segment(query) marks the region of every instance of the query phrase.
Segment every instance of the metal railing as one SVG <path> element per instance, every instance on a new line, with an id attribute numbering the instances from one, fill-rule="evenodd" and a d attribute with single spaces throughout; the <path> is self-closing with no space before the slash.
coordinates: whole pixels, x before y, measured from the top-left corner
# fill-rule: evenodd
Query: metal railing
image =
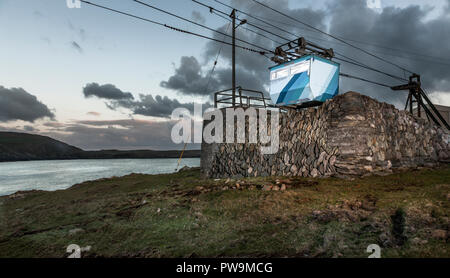
<path id="1" fill-rule="evenodd" d="M 262 108 L 273 107 L 270 103 L 270 98 L 266 98 L 262 92 L 254 90 L 244 89 L 239 86 L 236 89 L 235 99 L 234 104 L 235 102 L 235 107 L 251 107 Z M 227 89 L 214 93 L 214 107 L 218 108 L 219 105 L 223 105 L 223 107 L 233 107 L 233 98 L 232 89 Z"/>

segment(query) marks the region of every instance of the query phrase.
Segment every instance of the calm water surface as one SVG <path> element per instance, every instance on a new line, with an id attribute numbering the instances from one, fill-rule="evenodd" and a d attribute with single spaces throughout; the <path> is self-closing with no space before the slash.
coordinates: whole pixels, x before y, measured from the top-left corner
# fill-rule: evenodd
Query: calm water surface
<path id="1" fill-rule="evenodd" d="M 11 194 L 20 190 L 30 190 L 34 189 L 52 191 L 52 190 L 65 189 L 75 184 L 89 180 L 126 175 L 132 173 L 157 174 L 174 172 L 178 159 L 91 159 L 87 160 L 62 160 L 11 162 L 0 162 L 0 195 L 6 195 Z M 181 161 L 180 166 L 198 167 L 200 164 L 200 158 L 186 158 Z"/>

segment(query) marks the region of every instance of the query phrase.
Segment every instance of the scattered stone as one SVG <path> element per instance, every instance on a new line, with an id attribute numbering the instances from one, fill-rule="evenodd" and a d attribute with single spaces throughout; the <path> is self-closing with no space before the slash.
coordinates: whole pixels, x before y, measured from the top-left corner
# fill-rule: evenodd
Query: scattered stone
<path id="1" fill-rule="evenodd" d="M 418 237 L 416 237 L 412 239 L 411 242 L 416 245 L 423 245 L 428 243 L 428 241 L 427 240 L 423 240 Z"/>
<path id="2" fill-rule="evenodd" d="M 25 197 L 25 195 L 21 193 L 17 192 L 17 193 L 12 194 L 8 196 L 10 199 L 21 199 Z"/>
<path id="3" fill-rule="evenodd" d="M 389 236 L 386 232 L 384 232 L 379 235 L 378 240 L 381 244 L 382 247 L 392 247 L 393 245 L 392 239 Z"/>
<path id="4" fill-rule="evenodd" d="M 274 191 L 279 191 L 280 189 L 280 187 L 279 186 L 275 186 L 271 189 Z"/>
<path id="5" fill-rule="evenodd" d="M 441 229 L 439 229 L 432 231 L 432 232 L 431 236 L 436 239 L 446 239 L 447 237 L 447 233 L 446 231 Z"/>
<path id="6" fill-rule="evenodd" d="M 285 191 L 286 189 L 286 185 L 284 184 L 282 184 L 280 189 L 281 191 Z"/>
<path id="7" fill-rule="evenodd" d="M 187 171 L 191 169 L 191 167 L 185 166 L 184 166 L 178 170 L 178 172 L 182 172 Z"/>
<path id="8" fill-rule="evenodd" d="M 81 252 L 86 252 L 90 251 L 92 247 L 89 245 L 88 246 L 82 247 L 80 249 Z"/>
<path id="9" fill-rule="evenodd" d="M 69 235 L 74 235 L 78 233 L 84 232 L 84 229 L 80 228 L 76 228 L 69 230 Z"/>

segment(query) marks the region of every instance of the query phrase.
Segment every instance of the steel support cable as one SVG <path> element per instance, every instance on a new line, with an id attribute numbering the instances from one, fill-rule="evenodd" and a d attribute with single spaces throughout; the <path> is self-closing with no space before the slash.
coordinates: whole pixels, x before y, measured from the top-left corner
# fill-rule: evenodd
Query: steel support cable
<path id="1" fill-rule="evenodd" d="M 419 93 L 425 100 L 431 108 L 435 114 L 441 121 L 446 127 L 449 131 L 450 130 L 450 126 L 447 122 L 442 116 L 440 113 L 432 103 L 430 99 L 428 98 L 428 94 L 421 86 L 419 92 Z M 425 108 L 425 105 L 424 106 Z"/>
<path id="2" fill-rule="evenodd" d="M 404 81 L 408 81 L 408 79 L 404 78 L 394 75 L 384 72 L 375 68 L 369 66 L 356 60 L 339 53 L 335 53 L 342 57 L 351 60 L 349 61 L 338 57 L 334 57 L 334 59 L 335 59 L 357 66 L 379 73 L 398 80 Z"/>
<path id="3" fill-rule="evenodd" d="M 326 32 L 319 29 L 307 23 L 301 21 L 284 13 L 277 10 L 267 5 L 256 0 L 250 0 L 264 7 L 284 16 L 299 23 L 308 27 L 318 32 L 326 35 L 345 44 L 362 52 L 375 58 L 392 65 L 398 68 L 408 72 L 412 74 L 414 74 L 415 73 L 407 69 L 389 61 L 380 57 L 369 52 L 342 39 Z"/>
<path id="4" fill-rule="evenodd" d="M 223 47 L 223 45 L 221 45 L 218 52 L 212 68 L 209 74 L 209 77 L 206 85 L 204 91 L 206 95 L 212 76 L 214 72 L 219 58 Z M 231 25 L 231 23 L 229 23 L 226 30 L 226 33 L 228 33 L 228 31 Z M 225 35 L 224 38 L 222 39 L 225 39 Z"/>
<path id="5" fill-rule="evenodd" d="M 360 44 L 377 47 L 378 48 L 382 48 L 396 52 L 400 52 L 403 54 L 408 53 L 415 56 L 419 56 L 427 58 L 442 60 L 442 57 L 438 57 L 421 53 L 415 52 L 416 51 L 407 50 L 396 48 L 394 48 L 382 45 L 375 43 L 362 41 L 346 38 L 339 36 L 342 40 L 351 41 Z M 300 27 L 297 25 L 290 23 L 271 20 L 272 21 L 277 23 L 283 25 L 296 28 L 310 32 L 314 31 L 306 28 L 304 28 Z M 217 0 L 213 0 L 219 3 L 230 8 L 234 8 L 221 2 Z M 237 10 L 243 14 L 247 14 L 247 13 L 241 10 Z M 259 17 L 259 19 L 270 20 L 268 19 L 263 17 Z M 374 52 L 377 53 L 383 54 L 388 55 L 382 52 Z M 326 39 L 322 39 L 316 38 L 315 39 L 320 40 L 324 40 Z M 443 60 L 446 61 L 450 62 L 450 60 Z"/>
<path id="6" fill-rule="evenodd" d="M 292 35 L 296 37 L 299 37 L 299 35 L 293 33 L 285 30 L 278 26 L 272 24 L 256 17 L 248 13 L 241 10 L 237 9 L 218 0 L 214 0 L 214 1 L 227 7 L 231 9 L 234 9 L 239 12 L 250 17 L 258 20 L 275 28 L 282 31 Z M 399 77 L 396 76 L 392 74 L 386 73 L 381 70 L 376 69 L 353 59 L 340 54 L 342 56 L 347 59 L 351 60 L 355 63 L 360 64 L 357 66 L 362 66 L 367 69 L 372 70 L 379 73 L 384 74 L 390 77 L 405 81 L 406 79 Z M 318 44 L 309 40 L 306 40 L 309 42 L 318 45 Z M 198 1 L 192 0 L 196 3 Z"/>
<path id="7" fill-rule="evenodd" d="M 200 34 L 185 30 L 175 27 L 159 22 L 138 16 L 128 13 L 97 4 L 84 0 L 79 0 L 82 2 L 89 5 L 93 6 L 113 12 L 131 17 L 137 19 L 141 20 L 157 25 L 176 31 L 202 38 L 221 43 L 232 46 L 232 44 L 228 42 L 217 39 Z M 244 46 L 238 45 L 235 46 L 239 48 L 262 55 L 263 55 L 267 53 L 266 51 L 261 51 L 249 48 Z M 273 51 L 269 51 L 267 52 L 273 53 Z"/>
<path id="8" fill-rule="evenodd" d="M 370 70 L 371 70 L 390 77 L 399 80 L 404 81 L 408 81 L 408 80 L 391 74 L 375 69 L 367 66 L 358 62 L 358 63 L 343 59 L 338 57 L 334 57 L 334 59 L 339 60 L 343 62 L 344 62 L 357 66 Z"/>
<path id="9" fill-rule="evenodd" d="M 157 25 L 168 28 L 172 30 L 192 35 L 203 38 L 221 43 L 228 45 L 232 45 L 233 44 L 223 41 L 209 37 L 196 33 L 181 29 L 159 22 L 148 19 L 114 9 L 97 4 L 84 0 L 79 0 L 86 4 L 107 10 L 113 12 L 124 15 L 141 20 Z M 391 86 L 358 77 L 352 76 L 347 74 L 341 73 L 340 75 L 344 77 L 352 78 L 371 83 L 387 87 Z M 256 50 L 242 46 L 236 44 L 236 47 L 252 52 L 260 54 L 268 58 L 265 52 Z"/>
<path id="10" fill-rule="evenodd" d="M 449 60 L 441 59 L 440 58 L 426 55 L 408 54 L 406 52 L 401 55 L 393 53 L 389 53 L 383 52 L 379 50 L 374 50 L 371 52 L 387 56 L 395 57 L 397 58 L 411 60 L 412 58 L 415 60 L 419 60 L 429 62 L 436 64 L 445 65 L 450 66 L 450 63 L 446 63 L 446 62 L 450 62 Z M 328 39 L 314 37 L 310 36 L 312 39 L 330 43 L 334 45 L 346 46 L 345 44 L 334 41 L 326 40 Z M 396 51 L 394 50 L 390 50 L 394 52 Z M 438 61 L 434 60 L 436 59 L 440 60 Z M 402 72 L 406 72 L 403 69 Z"/>
<path id="11" fill-rule="evenodd" d="M 391 88 L 391 86 L 386 84 L 381 83 L 374 81 L 373 81 L 363 78 L 351 75 L 344 73 L 340 73 L 339 75 L 344 77 L 358 80 L 374 84 L 385 87 L 390 88 Z"/>
<path id="12" fill-rule="evenodd" d="M 278 44 L 282 44 L 284 43 L 275 40 L 265 35 L 251 29 L 247 28 L 243 26 L 240 26 L 240 28 L 258 35 Z M 213 10 L 211 13 L 224 19 L 225 20 L 230 21 L 232 20 L 227 17 L 223 16 L 223 15 L 218 13 Z"/>
<path id="13" fill-rule="evenodd" d="M 431 56 L 433 55 L 420 54 L 416 52 L 394 48 L 384 46 L 377 44 L 349 39 L 341 37 L 342 39 L 355 42 L 359 44 L 363 44 L 377 48 L 379 50 L 371 50 L 372 53 L 395 57 L 403 59 L 409 59 L 413 58 L 419 60 L 431 62 L 437 64 L 446 65 L 450 65 L 450 60 L 442 59 L 441 57 Z M 338 41 L 332 41 L 328 39 L 316 37 L 308 34 L 308 38 L 312 38 L 312 39 L 326 42 L 331 43 L 337 45 L 347 46 L 346 44 L 337 42 Z M 309 29 L 303 28 L 294 25 L 286 24 L 298 28 L 310 33 L 315 32 Z M 392 51 L 394 53 L 389 53 L 383 52 L 379 49 L 384 49 Z M 282 22 L 274 21 L 279 24 L 283 24 Z M 401 54 L 405 56 L 399 56 L 398 54 Z M 399 64 L 402 67 L 406 67 Z M 406 70 L 402 70 L 403 72 Z"/>
<path id="14" fill-rule="evenodd" d="M 402 59 L 411 60 L 413 57 L 415 60 L 419 60 L 429 62 L 436 64 L 445 65 L 450 66 L 450 64 L 445 62 L 449 61 L 450 63 L 450 60 L 440 59 L 441 58 L 426 55 L 408 54 L 406 54 L 411 52 L 403 53 L 402 53 L 404 56 L 393 53 L 389 53 L 383 52 L 379 50 L 373 50 L 372 53 L 377 53 L 383 55 L 394 57 Z M 334 41 L 331 41 L 327 39 L 309 36 L 315 40 L 317 40 L 327 42 L 337 46 L 346 46 L 345 44 Z M 395 50 L 391 48 L 391 51 L 395 52 Z M 403 74 L 406 71 L 402 70 Z M 434 60 L 436 59 L 440 60 L 438 61 Z M 422 57 L 417 57 L 417 56 L 421 56 Z M 390 48 L 385 47 L 388 49 Z M 336 50 L 335 53 L 337 53 Z"/>
<path id="15" fill-rule="evenodd" d="M 259 21 L 265 24 L 281 31 L 289 34 L 297 38 L 298 37 L 297 34 L 295 34 L 289 31 L 283 29 L 278 26 L 274 25 L 271 23 L 261 19 L 248 13 L 241 10 L 235 8 L 220 1 L 216 0 L 214 0 L 214 1 L 231 9 L 234 9 L 239 12 L 249 17 Z"/>
<path id="16" fill-rule="evenodd" d="M 246 20 L 246 24 L 253 27 L 272 35 L 287 41 L 291 41 L 290 39 L 286 38 L 272 32 L 258 26 L 254 24 L 247 21 Z M 211 11 L 216 11 L 221 14 L 228 16 L 230 15 L 227 13 L 205 4 L 196 0 L 191 0 L 194 2 L 202 6 L 207 8 Z M 243 22 L 243 20 L 239 19 L 237 19 L 241 22 Z"/>
<path id="17" fill-rule="evenodd" d="M 171 16 L 201 27 L 214 32 L 227 36 L 231 38 L 232 36 L 217 30 L 204 25 L 188 19 L 170 12 L 151 5 L 138 0 L 131 0 L 133 1 L 140 4 L 166 14 Z M 257 45 L 238 38 L 235 39 L 237 40 L 247 44 L 264 50 L 269 52 L 271 51 L 267 49 Z"/>
<path id="18" fill-rule="evenodd" d="M 350 41 L 352 41 L 356 43 L 363 44 L 376 47 L 381 48 L 387 49 L 393 51 L 398 51 L 402 53 L 408 53 L 415 56 L 419 56 L 436 59 L 441 60 L 443 59 L 440 57 L 433 56 L 424 54 L 421 54 L 413 51 L 394 48 L 389 47 L 373 43 L 359 41 L 357 40 L 342 38 L 343 39 Z M 449 61 L 450 63 L 450 60 L 446 60 L 444 61 Z"/>
<path id="19" fill-rule="evenodd" d="M 337 54 L 338 54 L 343 57 L 352 61 L 354 65 L 362 67 L 371 70 L 375 71 L 379 73 L 384 74 L 392 78 L 398 79 L 400 80 L 407 81 L 407 80 L 384 72 L 373 68 L 360 62 L 356 60 L 339 53 L 335 52 Z M 389 85 L 378 82 L 355 76 L 344 73 L 340 73 L 340 76 L 347 78 L 355 79 L 361 81 L 366 82 L 377 85 L 382 86 L 387 88 L 391 88 L 391 86 Z M 247 13 L 236 9 L 237 11 L 250 17 L 258 20 L 268 25 L 295 36 L 297 37 L 298 36 L 290 32 L 284 30 L 272 24 L 266 22 Z M 213 0 L 228 7 L 232 9 L 234 9 L 234 8 L 221 2 L 217 0 Z M 341 59 L 339 59 L 345 62 L 350 62 L 345 60 Z"/>
<path id="20" fill-rule="evenodd" d="M 443 60 L 439 57 L 423 54 L 416 52 L 408 50 L 401 49 L 389 47 L 374 43 L 361 41 L 342 37 L 339 36 L 340 39 L 350 41 L 361 44 L 363 44 L 380 48 L 382 48 L 394 51 L 398 51 L 404 53 L 409 53 L 415 56 L 421 56 L 436 59 Z M 272 21 L 282 25 L 288 26 L 301 29 L 307 31 L 311 32 L 312 30 L 305 28 L 300 27 L 297 25 L 291 23 L 272 20 L 270 21 Z M 238 11 L 248 16 L 256 19 L 262 21 L 262 19 L 265 20 L 269 20 L 269 19 L 261 17 L 256 17 L 249 14 L 248 13 L 238 9 L 235 9 Z M 222 2 L 218 0 L 214 0 L 214 1 L 223 5 L 229 8 L 233 9 L 233 7 Z M 318 38 L 314 38 L 319 40 L 321 40 Z M 382 53 L 378 52 L 378 53 L 383 54 L 385 53 Z M 286 32 L 288 31 L 282 30 Z M 450 61 L 450 60 L 446 60 L 446 61 Z"/>
<path id="21" fill-rule="evenodd" d="M 372 52 L 377 53 L 383 55 L 394 57 L 401 59 L 412 60 L 412 59 L 421 61 L 428 62 L 435 64 L 441 65 L 450 66 L 450 62 L 446 62 L 449 60 L 441 59 L 438 61 L 432 59 L 440 59 L 438 58 L 431 58 L 419 57 L 415 57 L 411 54 L 403 54 L 404 56 L 399 55 L 394 53 L 387 53 L 379 51 L 374 51 Z"/>

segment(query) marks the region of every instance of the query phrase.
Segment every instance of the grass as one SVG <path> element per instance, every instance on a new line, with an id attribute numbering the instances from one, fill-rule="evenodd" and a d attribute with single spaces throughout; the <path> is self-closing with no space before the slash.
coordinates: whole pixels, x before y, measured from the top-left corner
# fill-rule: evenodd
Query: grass
<path id="1" fill-rule="evenodd" d="M 172 174 L 158 175 L 131 174 L 127 176 L 85 182 L 64 190 L 50 192 L 40 191 L 21 192 L 0 198 L 0 257 L 67 257 L 66 249 L 69 244 L 76 244 L 82 247 L 91 246 L 90 250 L 82 253 L 83 257 L 367 257 L 366 247 L 373 243 L 381 245 L 381 257 L 450 257 L 448 238 L 435 236 L 435 230 L 449 231 L 450 165 L 435 169 L 423 169 L 397 173 L 387 176 L 374 176 L 351 180 L 333 178 L 321 179 L 302 178 L 290 179 L 281 177 L 251 178 L 236 180 L 215 180 L 203 179 L 197 169 Z M 287 184 L 287 191 L 263 191 L 263 185 L 275 184 L 277 179 Z"/>

